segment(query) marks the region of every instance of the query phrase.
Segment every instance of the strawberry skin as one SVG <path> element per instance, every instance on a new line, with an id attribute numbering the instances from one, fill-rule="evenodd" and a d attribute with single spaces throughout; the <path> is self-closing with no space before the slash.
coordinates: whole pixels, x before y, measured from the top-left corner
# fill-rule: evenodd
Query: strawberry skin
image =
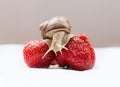
<path id="1" fill-rule="evenodd" d="M 54 56 L 54 52 L 50 51 L 43 59 L 43 57 L 45 53 L 48 49 L 48 46 L 45 41 L 33 40 L 35 41 L 31 41 L 27 43 L 24 47 L 23 52 L 24 60 L 26 63 L 28 67 L 35 68 L 45 68 L 49 67 L 53 60 Z"/>
<path id="2" fill-rule="evenodd" d="M 59 64 L 61 65 L 59 66 L 65 66 L 67 63 L 72 69 L 79 70 L 87 70 L 93 68 L 93 67 L 95 63 L 95 54 L 94 50 L 89 41 L 87 37 L 85 36 L 87 35 L 82 34 L 78 34 L 73 36 L 65 47 L 69 49 L 67 50 L 63 49 L 62 51 L 62 55 L 59 51 L 58 53 L 56 59 L 57 57 L 58 63 Z"/>
<path id="3" fill-rule="evenodd" d="M 52 65 L 58 65 L 56 58 L 55 57 L 51 64 Z"/>
<path id="4" fill-rule="evenodd" d="M 67 65 L 66 58 L 66 54 L 65 54 L 67 50 L 63 49 L 62 48 L 62 52 L 57 52 L 56 58 L 57 62 L 60 67 L 65 67 Z"/>

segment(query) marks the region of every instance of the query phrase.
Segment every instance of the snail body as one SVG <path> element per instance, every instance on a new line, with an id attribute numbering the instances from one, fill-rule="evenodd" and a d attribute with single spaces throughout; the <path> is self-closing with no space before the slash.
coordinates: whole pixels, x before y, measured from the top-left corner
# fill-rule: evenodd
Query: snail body
<path id="1" fill-rule="evenodd" d="M 41 24 L 40 27 L 42 38 L 45 40 L 49 47 L 49 49 L 45 54 L 43 57 L 43 59 L 45 55 L 52 50 L 57 56 L 57 52 L 61 51 L 59 52 L 61 52 L 62 49 L 66 49 L 66 50 L 68 49 L 64 46 L 69 42 L 70 38 L 74 35 L 72 34 L 71 33 L 71 26 L 69 20 L 67 18 L 60 16 L 56 16 L 58 17 L 55 17 L 49 21 L 47 21 Z"/>

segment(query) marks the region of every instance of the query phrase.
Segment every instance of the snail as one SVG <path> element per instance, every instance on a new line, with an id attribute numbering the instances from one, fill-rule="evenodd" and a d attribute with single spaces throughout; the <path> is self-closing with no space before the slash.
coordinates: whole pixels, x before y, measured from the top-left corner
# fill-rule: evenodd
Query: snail
<path id="1" fill-rule="evenodd" d="M 71 34 L 71 25 L 69 21 L 66 17 L 60 16 L 59 16 L 52 18 L 52 19 L 41 24 L 40 25 L 40 29 L 42 37 L 46 42 L 48 44 L 49 48 L 48 50 L 43 57 L 43 59 L 45 55 L 46 57 L 46 54 L 52 50 L 57 56 L 57 52 L 61 52 L 62 54 L 61 50 L 63 49 L 68 50 L 65 46 L 73 36 L 73 34 Z"/>

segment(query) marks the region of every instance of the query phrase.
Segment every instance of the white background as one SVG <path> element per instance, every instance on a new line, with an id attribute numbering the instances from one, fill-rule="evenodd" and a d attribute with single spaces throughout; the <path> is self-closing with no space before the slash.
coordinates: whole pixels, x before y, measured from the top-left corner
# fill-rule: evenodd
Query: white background
<path id="1" fill-rule="evenodd" d="M 38 69 L 28 68 L 25 63 L 23 59 L 23 53 L 22 55 L 24 45 L 0 45 L 0 87 L 120 87 L 120 48 L 116 47 L 106 48 L 95 48 L 96 56 L 96 61 L 95 66 L 93 69 L 85 71 L 66 70 L 60 69 Z"/>
<path id="2" fill-rule="evenodd" d="M 45 21 L 50 19 L 55 16 L 65 16 L 70 19 L 72 26 L 72 33 L 76 34 L 81 33 L 85 33 L 89 38 L 93 44 L 93 46 L 97 46 L 95 47 L 102 46 L 119 46 L 120 44 L 120 39 L 119 41 L 120 35 L 120 0 L 0 0 L 0 43 L 25 43 L 31 40 L 37 39 L 41 39 L 41 37 L 39 29 L 39 24 Z"/>

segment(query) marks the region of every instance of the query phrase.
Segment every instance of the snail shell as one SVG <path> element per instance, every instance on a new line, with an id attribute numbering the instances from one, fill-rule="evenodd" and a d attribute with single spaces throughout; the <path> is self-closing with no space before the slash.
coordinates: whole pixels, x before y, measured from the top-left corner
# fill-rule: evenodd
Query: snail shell
<path id="1" fill-rule="evenodd" d="M 52 38 L 53 33 L 57 32 L 58 31 L 62 31 L 60 30 L 67 32 L 67 33 L 71 33 L 71 25 L 69 21 L 66 17 L 60 16 L 56 16 L 58 17 L 55 17 L 49 21 L 47 21 L 41 24 L 40 26 L 41 34 L 43 38 L 44 39 L 48 38 Z"/>

